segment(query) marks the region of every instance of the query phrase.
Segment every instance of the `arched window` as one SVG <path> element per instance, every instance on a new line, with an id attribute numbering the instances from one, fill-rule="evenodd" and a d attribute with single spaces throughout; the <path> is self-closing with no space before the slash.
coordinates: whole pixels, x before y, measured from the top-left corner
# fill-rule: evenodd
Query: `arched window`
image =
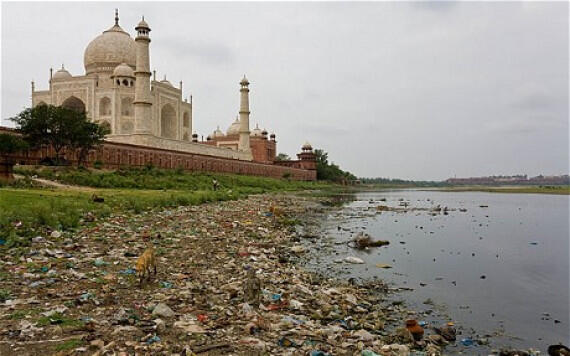
<path id="1" fill-rule="evenodd" d="M 131 79 L 130 84 L 131 88 L 134 84 L 134 83 Z"/>
<path id="2" fill-rule="evenodd" d="M 111 101 L 108 97 L 104 97 L 100 100 L 99 107 L 99 116 L 106 116 L 111 115 Z"/>
<path id="3" fill-rule="evenodd" d="M 61 106 L 65 108 L 71 109 L 76 111 L 79 112 L 85 112 L 85 104 L 78 98 L 74 96 L 71 96 L 64 101 Z"/>
<path id="4" fill-rule="evenodd" d="M 176 121 L 176 113 L 170 104 L 165 104 L 161 110 L 161 131 L 160 133 L 162 137 L 171 138 L 176 138 L 176 131 L 177 133 L 176 126 L 177 128 Z"/>
<path id="5" fill-rule="evenodd" d="M 189 127 L 190 123 L 189 117 L 189 113 L 188 112 L 184 112 L 183 117 L 183 127 Z"/>
<path id="6" fill-rule="evenodd" d="M 132 116 L 133 114 L 133 100 L 129 97 L 123 97 L 121 101 L 121 115 L 126 116 Z"/>
<path id="7" fill-rule="evenodd" d="M 129 84 L 127 80 L 125 78 L 122 83 L 123 83 L 123 85 L 128 87 Z"/>
<path id="8" fill-rule="evenodd" d="M 117 80 L 116 83 L 119 87 L 120 85 L 120 80 Z"/>

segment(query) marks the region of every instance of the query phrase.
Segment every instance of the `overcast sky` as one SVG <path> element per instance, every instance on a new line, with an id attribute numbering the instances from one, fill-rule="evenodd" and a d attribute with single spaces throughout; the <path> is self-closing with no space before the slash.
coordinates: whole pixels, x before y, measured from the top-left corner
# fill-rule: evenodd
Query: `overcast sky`
<path id="1" fill-rule="evenodd" d="M 49 67 L 59 68 L 63 62 L 72 75 L 84 75 L 83 54 L 89 42 L 113 24 L 114 8 L 119 7 L 120 25 L 134 37 L 134 27 L 143 14 L 151 29 L 151 67 L 161 79 L 165 73 L 172 84 L 184 81 L 184 96 L 194 96 L 194 129 L 205 136 L 219 125 L 225 131 L 237 115 L 239 103 L 239 81 L 245 72 L 250 82 L 251 128 L 257 123 L 277 135 L 278 151 L 294 156 L 305 141 L 328 152 L 331 160 L 360 177 L 380 176 L 413 179 L 440 179 L 497 174 L 568 174 L 569 155 L 568 92 L 568 4 L 531 2 L 431 3 L 397 2 L 335 3 L 197 3 L 115 2 L 81 3 L 66 2 L 8 3 L 2 5 L 2 125 L 10 125 L 6 120 L 30 105 L 30 81 L 35 79 L 37 91 L 48 89 Z"/>

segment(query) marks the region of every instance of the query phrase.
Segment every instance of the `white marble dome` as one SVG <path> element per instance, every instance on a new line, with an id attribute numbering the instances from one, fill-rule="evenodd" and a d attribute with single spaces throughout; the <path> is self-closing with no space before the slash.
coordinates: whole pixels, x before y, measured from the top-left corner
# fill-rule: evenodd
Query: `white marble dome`
<path id="1" fill-rule="evenodd" d="M 113 76 L 118 77 L 130 77 L 134 78 L 134 72 L 132 68 L 128 65 L 126 63 L 122 63 L 115 68 L 113 72 Z"/>
<path id="2" fill-rule="evenodd" d="M 236 119 L 230 126 L 227 130 L 227 135 L 234 135 L 239 134 L 240 124 L 239 120 L 236 116 Z"/>
<path id="3" fill-rule="evenodd" d="M 117 23 L 108 30 L 107 30 L 90 42 L 85 51 L 84 56 L 84 65 L 86 74 L 101 72 L 111 72 L 114 68 L 122 63 L 126 63 L 132 67 L 136 67 L 136 47 L 135 42 L 127 32 L 125 32 Z"/>
<path id="4" fill-rule="evenodd" d="M 72 76 L 62 65 L 62 68 L 55 73 L 52 78 L 52 80 L 68 79 L 73 77 Z"/>

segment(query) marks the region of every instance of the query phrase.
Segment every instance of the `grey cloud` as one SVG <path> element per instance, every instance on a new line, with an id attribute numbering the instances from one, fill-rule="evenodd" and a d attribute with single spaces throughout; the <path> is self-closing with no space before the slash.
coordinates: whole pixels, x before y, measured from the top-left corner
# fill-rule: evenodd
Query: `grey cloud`
<path id="1" fill-rule="evenodd" d="M 568 148 L 568 2 L 431 2 L 323 2 L 269 3 L 247 2 L 233 3 L 211 2 L 127 2 L 120 5 L 121 25 L 133 35 L 133 28 L 143 13 L 152 28 L 151 65 L 174 83 L 184 81 L 184 96 L 194 95 L 194 127 L 200 135 L 212 132 L 218 124 L 224 129 L 230 125 L 239 106 L 239 80 L 245 72 L 250 80 L 252 121 L 277 133 L 278 151 L 294 155 L 305 140 L 329 152 L 330 159 L 360 176 L 383 176 L 423 179 L 446 179 L 450 173 L 475 175 L 492 173 L 489 167 L 500 168 L 500 173 L 523 172 L 530 175 L 567 173 Z M 36 79 L 37 90 L 46 89 L 49 66 L 63 62 L 74 75 L 83 74 L 83 52 L 89 41 L 112 24 L 115 5 L 103 2 L 78 3 L 4 2 L 2 8 L 2 118 L 13 116 L 29 103 L 30 79 Z M 535 157 L 538 146 L 543 157 L 563 157 L 563 160 L 527 159 L 521 162 L 520 157 Z M 47 28 L 55 35 L 37 37 Z"/>
<path id="2" fill-rule="evenodd" d="M 195 40 L 178 38 L 166 38 L 161 40 L 159 46 L 160 46 L 180 60 L 189 59 L 196 59 L 200 64 L 209 65 L 221 65 L 234 63 L 236 59 L 236 54 L 234 50 L 228 46 L 222 43 L 200 42 Z"/>

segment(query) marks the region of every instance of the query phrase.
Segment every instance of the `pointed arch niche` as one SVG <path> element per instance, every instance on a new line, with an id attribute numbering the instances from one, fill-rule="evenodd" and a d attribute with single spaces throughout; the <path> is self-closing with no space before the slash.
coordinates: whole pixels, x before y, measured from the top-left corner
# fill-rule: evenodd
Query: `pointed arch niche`
<path id="1" fill-rule="evenodd" d="M 174 109 L 170 104 L 167 104 L 162 107 L 161 112 L 160 119 L 161 117 L 160 124 L 161 130 L 160 134 L 162 137 L 174 139 L 176 138 L 177 127 L 176 122 L 176 113 Z"/>
<path id="2" fill-rule="evenodd" d="M 69 97 L 63 102 L 61 106 L 65 108 L 74 110 L 78 112 L 85 112 L 85 105 L 82 100 L 74 96 L 70 96 L 72 97 Z"/>

